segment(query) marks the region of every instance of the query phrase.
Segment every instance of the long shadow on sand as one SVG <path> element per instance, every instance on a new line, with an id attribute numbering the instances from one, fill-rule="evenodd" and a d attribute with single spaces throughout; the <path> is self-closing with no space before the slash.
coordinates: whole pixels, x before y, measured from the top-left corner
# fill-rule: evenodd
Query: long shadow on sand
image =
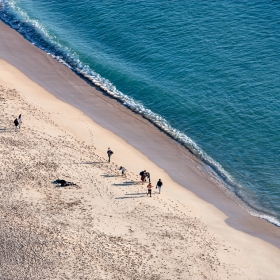
<path id="1" fill-rule="evenodd" d="M 120 177 L 122 175 L 113 175 L 105 174 L 100 175 L 106 178 L 116 177 Z"/>
<path id="2" fill-rule="evenodd" d="M 141 198 L 146 197 L 146 193 L 136 196 L 132 195 L 134 196 L 127 196 L 117 197 L 114 199 L 129 199 L 133 198 L 131 199 L 136 198 Z"/>
<path id="3" fill-rule="evenodd" d="M 148 193 L 145 192 L 143 193 L 137 193 L 125 194 L 126 195 L 146 195 Z"/>
<path id="4" fill-rule="evenodd" d="M 0 133 L 11 131 L 12 131 L 12 129 L 2 128 L 0 128 Z"/>
<path id="5" fill-rule="evenodd" d="M 125 182 L 118 184 L 115 183 L 111 185 L 115 186 L 125 186 L 138 185 L 138 182 L 132 181 L 128 181 L 126 182 Z"/>

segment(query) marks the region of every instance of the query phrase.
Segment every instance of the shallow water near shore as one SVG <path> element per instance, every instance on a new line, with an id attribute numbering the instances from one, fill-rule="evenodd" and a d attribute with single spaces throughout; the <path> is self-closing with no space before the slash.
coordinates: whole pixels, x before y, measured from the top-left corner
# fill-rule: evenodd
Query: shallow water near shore
<path id="1" fill-rule="evenodd" d="M 266 219 L 275 224 L 280 226 L 280 182 L 278 178 L 280 127 L 279 108 L 279 45 L 280 41 L 278 20 L 280 13 L 280 5 L 276 3 L 251 3 L 247 1 L 240 3 L 210 3 L 203 1 L 198 5 L 193 1 L 186 3 L 181 1 L 162 3 L 155 1 L 126 1 L 125 5 L 117 1 L 106 1 L 95 3 L 84 1 L 42 1 L 38 3 L 33 1 L 2 1 L 0 15 L 1 19 L 23 34 L 29 40 L 56 58 L 121 100 L 127 106 L 144 115 L 185 145 L 210 166 L 206 171 L 219 181 L 220 186 L 227 189 L 250 213 Z"/>

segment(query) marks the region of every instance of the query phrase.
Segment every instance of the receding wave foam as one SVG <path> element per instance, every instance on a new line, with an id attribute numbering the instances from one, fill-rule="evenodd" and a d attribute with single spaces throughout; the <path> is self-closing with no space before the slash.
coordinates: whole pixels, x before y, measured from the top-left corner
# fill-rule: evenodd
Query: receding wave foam
<path id="1" fill-rule="evenodd" d="M 255 204 L 247 200 L 246 196 L 240 195 L 240 191 L 243 187 L 234 180 L 223 168 L 220 164 L 206 154 L 194 141 L 185 134 L 174 128 L 161 116 L 144 107 L 144 106 L 130 97 L 117 90 L 115 86 L 108 80 L 102 77 L 88 66 L 82 63 L 77 55 L 66 47 L 59 44 L 55 40 L 39 22 L 29 18 L 29 16 L 16 5 L 16 1 L 12 1 L 0 0 L 0 18 L 20 33 L 33 44 L 43 50 L 54 58 L 80 75 L 89 80 L 95 85 L 101 88 L 111 96 L 117 99 L 133 111 L 140 114 L 174 139 L 184 145 L 187 149 L 201 160 L 204 164 L 198 167 L 201 171 L 206 173 L 222 189 L 225 194 L 234 200 L 244 209 L 252 215 L 262 218 L 280 227 L 280 222 L 274 216 L 269 213 L 265 214 L 263 210 L 259 210 Z"/>

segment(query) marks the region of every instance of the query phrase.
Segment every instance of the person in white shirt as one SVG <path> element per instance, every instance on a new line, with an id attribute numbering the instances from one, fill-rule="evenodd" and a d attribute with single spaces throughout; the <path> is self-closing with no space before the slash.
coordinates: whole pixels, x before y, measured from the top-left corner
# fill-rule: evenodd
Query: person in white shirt
<path id="1" fill-rule="evenodd" d="M 122 172 L 122 176 L 125 177 L 126 177 L 126 169 L 122 166 L 121 165 L 120 169 Z"/>
<path id="2" fill-rule="evenodd" d="M 19 122 L 18 127 L 19 128 L 20 128 L 22 124 L 22 114 L 20 114 L 18 118 L 18 124 Z"/>

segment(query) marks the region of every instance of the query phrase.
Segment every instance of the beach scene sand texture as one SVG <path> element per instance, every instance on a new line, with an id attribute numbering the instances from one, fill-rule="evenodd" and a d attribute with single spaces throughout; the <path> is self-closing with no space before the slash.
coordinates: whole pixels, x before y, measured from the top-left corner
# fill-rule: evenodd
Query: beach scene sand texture
<path id="1" fill-rule="evenodd" d="M 124 106 L 121 102 L 73 71 L 45 52 L 32 44 L 13 29 L 1 21 L 0 26 L 0 155 L 0 279 L 265 279 L 279 279 L 280 255 L 280 232 L 278 227 L 264 219 L 250 215 L 238 201 L 232 199 L 231 193 L 221 189 L 219 182 L 208 176 L 208 165 L 197 157 L 183 145 L 142 115 Z M 152 195 L 148 196 L 147 181 L 142 184 L 139 172 L 145 169 L 151 173 Z M 20 128 L 15 129 L 14 121 L 21 113 L 23 121 Z M 159 177 L 163 182 L 161 195 L 155 187 Z M 72 183 L 65 186 L 55 183 L 59 179 Z M 109 163 L 107 153 L 108 147 L 114 151 Z M 125 167 L 125 176 L 122 175 L 121 167 Z"/>
<path id="2" fill-rule="evenodd" d="M 1 242 L 1 279 L 176 279 L 193 276 L 197 279 L 217 275 L 236 275 L 241 275 L 236 266 L 223 262 L 219 254 L 219 248 L 223 248 L 225 255 L 236 255 L 236 249 L 217 239 L 198 218 L 188 214 L 189 209 L 178 201 L 163 195 L 163 199 L 154 189 L 151 200 L 146 197 L 146 185 L 141 185 L 138 174 L 129 171 L 126 178 L 121 177 L 117 163 L 108 164 L 106 155 L 100 156 L 93 144 L 70 132 L 61 124 L 55 122 L 52 116 L 53 112 L 48 112 L 36 104 L 32 104 L 22 97 L 17 90 L 1 86 L 1 163 L 1 226 L 0 230 Z M 76 130 L 81 134 L 87 133 L 94 143 L 95 136 L 90 121 L 82 113 L 76 112 L 79 121 L 75 124 L 84 128 Z M 12 115 L 21 111 L 25 121 L 19 131 L 15 132 L 10 119 Z M 75 182 L 74 186 L 61 187 L 52 183 L 58 178 L 62 178 Z M 67 109 L 58 113 L 55 117 L 69 119 L 69 113 L 75 112 Z"/>
<path id="3" fill-rule="evenodd" d="M 147 158 L 114 134 L 96 124 L 82 112 L 57 99 L 29 79 L 24 74 L 2 60 L 0 64 L 1 81 L 1 206 L 0 210 L 1 262 L 0 274 L 2 279 L 277 279 L 279 250 L 266 242 L 230 228 L 223 221 L 224 215 L 191 194 L 187 190 L 176 185 L 165 172 L 152 163 Z M 161 177 L 164 183 L 162 194 L 158 194 L 154 188 L 151 198 L 147 196 L 146 184 L 142 185 L 138 172 L 145 163 L 150 172 Z M 116 155 L 122 149 L 137 160 L 125 162 L 127 170 L 127 178 L 122 177 L 119 168 L 123 155 Z M 104 147 L 113 143 L 116 148 L 110 165 L 105 151 L 93 143 L 102 137 Z M 15 133 L 13 119 L 20 112 L 23 117 L 22 127 Z M 74 182 L 74 186 L 60 187 L 51 183 L 59 178 Z M 216 227 L 216 231 L 205 223 L 206 217 Z M 208 212 L 201 213 L 193 205 L 199 205 Z"/>

